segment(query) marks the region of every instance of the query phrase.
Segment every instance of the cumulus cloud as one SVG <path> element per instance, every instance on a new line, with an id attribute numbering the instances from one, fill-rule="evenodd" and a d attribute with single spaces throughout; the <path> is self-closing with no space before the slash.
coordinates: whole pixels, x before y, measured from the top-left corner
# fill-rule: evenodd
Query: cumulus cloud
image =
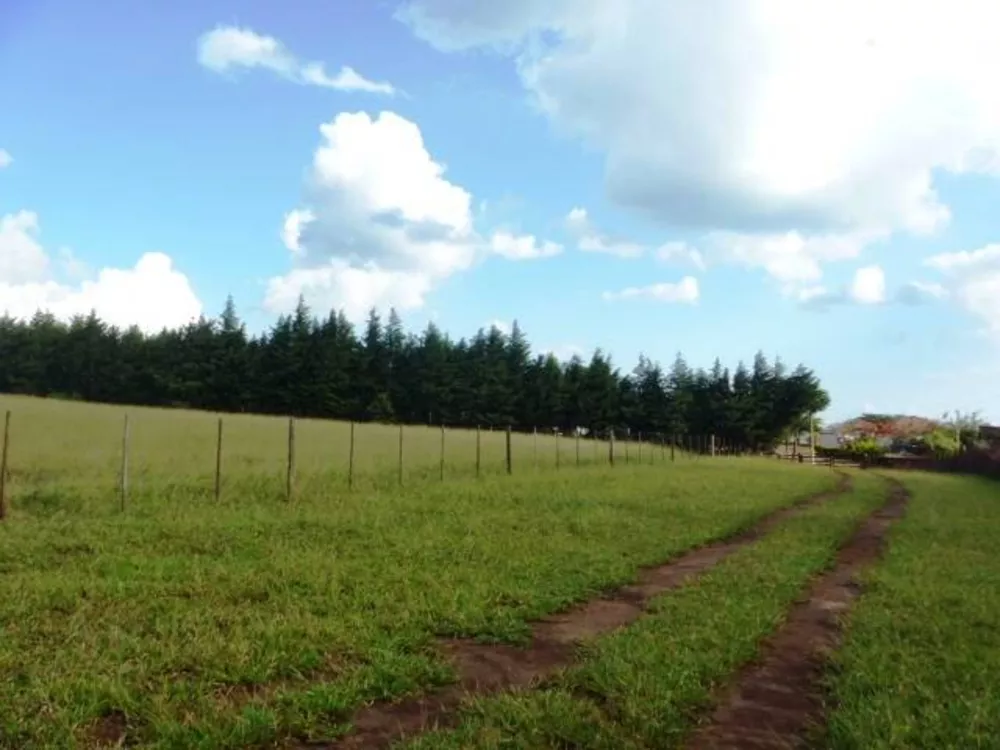
<path id="1" fill-rule="evenodd" d="M 59 263 L 53 263 L 39 241 L 40 232 L 38 216 L 27 210 L 0 218 L 0 314 L 8 314 L 18 318 L 29 318 L 42 309 L 63 320 L 94 311 L 105 321 L 123 328 L 134 324 L 148 333 L 182 325 L 201 315 L 202 306 L 185 275 L 175 269 L 169 256 L 156 252 L 144 254 L 132 269 L 103 268 L 92 278 L 83 278 L 74 284 L 59 280 L 57 270 L 60 265 L 72 274 L 85 274 L 85 268 L 67 251 L 62 251 Z"/>
<path id="2" fill-rule="evenodd" d="M 886 296 L 886 288 L 884 269 L 877 265 L 872 265 L 857 269 L 849 287 L 849 296 L 851 300 L 859 304 L 867 305 L 884 303 Z"/>
<path id="3" fill-rule="evenodd" d="M 1000 266 L 1000 244 L 991 244 L 973 251 L 960 251 L 935 255 L 925 260 L 925 265 L 940 271 L 951 272 L 973 271 L 979 268 L 987 268 Z"/>
<path id="4" fill-rule="evenodd" d="M 759 268 L 780 284 L 782 292 L 814 307 L 825 306 L 838 300 L 840 293 L 832 294 L 820 293 L 824 263 L 841 262 L 858 258 L 867 247 L 885 236 L 881 231 L 858 231 L 845 233 L 807 234 L 795 230 L 784 232 L 762 233 L 742 233 L 716 230 L 708 233 L 702 239 L 704 253 L 710 263 L 732 263 L 748 268 Z"/>
<path id="5" fill-rule="evenodd" d="M 640 244 L 623 240 L 616 240 L 598 231 L 591 222 L 586 210 L 580 207 L 574 207 L 568 214 L 565 220 L 567 229 L 577 242 L 577 246 L 581 251 L 607 254 L 623 258 L 637 258 L 644 254 L 645 248 Z"/>
<path id="6" fill-rule="evenodd" d="M 606 186 L 612 199 L 665 222 L 742 231 L 779 231 L 794 228 L 810 234 L 872 229 L 929 232 L 948 222 L 950 214 L 934 187 L 934 171 L 996 173 L 1000 165 L 1000 90 L 990 81 L 990 72 L 1000 66 L 1000 47 L 995 42 L 1000 6 L 980 0 L 920 0 L 776 2 L 772 0 L 723 0 L 710 4 L 667 0 L 555 0 L 551 3 L 435 0 L 409 0 L 397 14 L 420 37 L 445 50 L 491 45 L 515 57 L 520 78 L 543 112 L 559 126 L 606 151 Z"/>
<path id="7" fill-rule="evenodd" d="M 699 286 L 697 280 L 691 276 L 685 276 L 681 281 L 674 283 L 663 282 L 641 287 L 628 287 L 619 291 L 610 292 L 604 292 L 602 296 L 606 301 L 628 300 L 635 299 L 646 299 L 661 302 L 695 304 L 699 298 Z"/>
<path id="8" fill-rule="evenodd" d="M 0 148 L 0 169 L 6 168 L 13 162 L 13 158 L 7 150 Z"/>
<path id="9" fill-rule="evenodd" d="M 928 258 L 924 261 L 925 265 L 942 273 L 944 277 L 943 287 L 945 294 L 966 311 L 983 322 L 988 332 L 1000 337 L 1000 244 L 991 244 L 979 249 L 939 254 Z"/>
<path id="10" fill-rule="evenodd" d="M 390 83 L 369 80 L 350 67 L 343 66 L 337 74 L 332 76 L 327 73 L 323 64 L 318 62 L 302 62 L 275 38 L 258 34 L 249 29 L 230 26 L 219 26 L 203 34 L 198 41 L 198 60 L 201 65 L 217 73 L 225 73 L 241 68 L 263 68 L 296 83 L 346 91 L 356 91 L 391 95 L 396 91 Z"/>
<path id="11" fill-rule="evenodd" d="M 540 241 L 533 235 L 514 235 L 505 231 L 497 231 L 492 236 L 490 242 L 490 249 L 495 254 L 513 260 L 523 260 L 550 257 L 560 254 L 563 250 L 562 245 L 551 241 Z"/>
<path id="12" fill-rule="evenodd" d="M 700 270 L 705 270 L 706 264 L 702 254 L 697 248 L 686 242 L 680 241 L 673 241 L 662 244 L 657 250 L 655 254 L 657 259 L 663 262 L 674 263 L 689 264 Z"/>
<path id="13" fill-rule="evenodd" d="M 47 276 L 49 269 L 49 259 L 39 240 L 40 230 L 37 213 L 24 210 L 0 218 L 0 280 L 12 284 L 20 284 L 39 281 Z"/>
<path id="14" fill-rule="evenodd" d="M 807 285 L 790 289 L 789 294 L 794 297 L 800 306 L 806 309 L 824 311 L 835 305 L 853 304 L 858 305 L 878 305 L 887 302 L 886 281 L 884 270 L 879 265 L 870 265 L 856 269 L 849 283 L 839 289 L 832 290 L 821 284 Z M 900 296 L 904 296 L 901 290 Z"/>
<path id="15" fill-rule="evenodd" d="M 287 213 L 281 235 L 292 254 L 293 268 L 288 274 L 269 280 L 264 307 L 277 313 L 291 309 L 300 294 L 314 307 L 343 309 L 351 319 L 361 319 L 369 308 L 393 306 L 405 310 L 423 307 L 427 294 L 445 279 L 471 267 L 476 260 L 490 253 L 516 259 L 547 257 L 559 251 L 557 244 L 501 231 L 486 239 L 474 229 L 471 193 L 445 178 L 445 168 L 428 153 L 418 125 L 388 110 L 373 118 L 365 112 L 342 113 L 320 127 L 322 141 L 315 153 L 306 188 L 306 205 Z"/>
<path id="16" fill-rule="evenodd" d="M 897 299 L 900 303 L 908 305 L 918 305 L 948 298 L 948 291 L 944 286 L 938 283 L 932 282 L 911 281 L 901 287 L 897 293 Z"/>

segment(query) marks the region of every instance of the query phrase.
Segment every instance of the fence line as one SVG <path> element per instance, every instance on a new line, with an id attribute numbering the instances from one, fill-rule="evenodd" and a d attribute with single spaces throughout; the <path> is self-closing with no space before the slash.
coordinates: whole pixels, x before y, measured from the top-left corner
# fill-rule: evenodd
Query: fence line
<path id="1" fill-rule="evenodd" d="M 650 466 L 656 466 L 657 442 L 661 464 L 667 464 L 666 450 L 669 444 L 671 464 L 676 461 L 678 449 L 695 458 L 701 453 L 709 455 L 739 455 L 728 447 L 721 451 L 714 435 L 676 435 L 632 433 L 619 434 L 611 429 L 605 435 L 588 435 L 594 447 L 591 465 L 615 466 L 620 455 L 627 464 L 645 465 L 644 450 Z M 240 452 L 234 452 L 233 437 L 239 433 L 225 430 L 225 417 L 217 416 L 214 433 L 214 466 L 203 492 L 217 502 L 223 499 L 225 465 L 231 465 Z M 129 505 L 134 447 L 131 434 L 134 424 L 128 413 L 124 413 L 121 430 L 118 482 L 119 510 L 124 513 Z M 286 447 L 284 465 L 284 501 L 291 504 L 299 494 L 299 464 L 296 417 L 287 419 Z M 8 517 L 12 487 L 10 461 L 12 410 L 7 410 L 4 418 L 3 441 L 0 451 L 0 520 Z M 352 491 L 356 488 L 358 475 L 358 424 L 349 422 L 346 463 L 346 489 Z M 406 483 L 406 425 L 399 424 L 396 457 L 396 483 L 400 488 Z M 448 477 L 449 440 L 446 425 L 439 426 L 437 480 L 443 482 Z M 503 435 L 503 474 L 512 475 L 515 471 L 513 428 L 507 425 Z M 483 475 L 483 429 L 478 425 L 475 429 L 474 473 L 477 478 Z M 555 431 L 550 442 L 556 469 L 563 469 L 562 433 Z M 578 467 L 584 466 L 582 432 L 575 431 L 572 462 Z M 531 429 L 531 469 L 539 469 L 539 429 Z M 184 474 L 185 479 L 178 485 L 183 491 L 201 481 Z M 605 442 L 608 447 L 606 459 L 601 461 L 600 446 Z M 635 443 L 635 456 L 632 455 L 631 443 Z M 425 473 L 429 467 L 422 461 Z M 427 454 L 426 446 L 419 452 Z M 46 475 L 43 468 L 38 474 Z"/>

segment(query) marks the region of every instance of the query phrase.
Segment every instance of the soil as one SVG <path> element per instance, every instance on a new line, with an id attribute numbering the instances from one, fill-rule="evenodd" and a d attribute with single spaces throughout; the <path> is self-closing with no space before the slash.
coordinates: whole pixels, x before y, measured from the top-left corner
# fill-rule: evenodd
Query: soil
<path id="1" fill-rule="evenodd" d="M 809 748 L 823 723 L 824 709 L 823 677 L 829 654 L 839 647 L 842 634 L 841 621 L 861 591 L 856 575 L 880 557 L 888 528 L 904 514 L 907 497 L 905 489 L 893 480 L 889 499 L 885 506 L 864 521 L 848 543 L 842 547 L 831 570 L 815 579 L 803 598 L 790 609 L 784 624 L 763 646 L 757 659 L 738 673 L 734 680 L 717 694 L 715 710 L 686 746 L 690 750 Z"/>
<path id="2" fill-rule="evenodd" d="M 127 718 L 123 711 L 112 710 L 99 718 L 89 727 L 86 746 L 97 748 L 112 748 L 125 747 L 127 731 Z"/>
<path id="3" fill-rule="evenodd" d="M 454 726 L 459 708 L 466 699 L 518 688 L 528 688 L 571 664 L 576 657 L 576 644 L 633 623 L 643 614 L 650 599 L 669 590 L 681 587 L 742 547 L 759 539 L 790 516 L 809 506 L 828 500 L 849 490 L 852 482 L 848 475 L 840 474 L 838 486 L 834 489 L 808 497 L 766 516 L 751 528 L 685 553 L 668 563 L 641 570 L 636 582 L 533 623 L 531 643 L 523 648 L 500 644 L 486 644 L 464 639 L 450 639 L 440 643 L 440 649 L 459 675 L 458 683 L 437 691 L 392 703 L 377 703 L 361 709 L 354 717 L 352 732 L 332 744 L 318 745 L 329 748 L 386 748 L 403 737 L 438 727 Z"/>

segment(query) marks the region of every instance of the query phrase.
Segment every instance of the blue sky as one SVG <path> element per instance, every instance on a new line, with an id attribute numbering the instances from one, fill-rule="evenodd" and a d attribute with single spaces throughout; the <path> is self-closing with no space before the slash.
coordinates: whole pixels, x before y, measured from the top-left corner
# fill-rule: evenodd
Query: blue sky
<path id="1" fill-rule="evenodd" d="M 151 3 L 12 0 L 0 9 L 0 308 L 24 316 L 43 306 L 64 317 L 93 307 L 111 321 L 153 329 L 219 311 L 228 292 L 253 330 L 267 325 L 302 293 L 317 312 L 343 306 L 356 319 L 370 306 L 397 306 L 412 328 L 433 320 L 456 336 L 517 318 L 536 346 L 563 354 L 603 347 L 627 370 L 641 352 L 668 365 L 678 350 L 694 365 L 750 360 L 757 349 L 814 368 L 832 394 L 831 419 L 871 410 L 939 415 L 945 409 L 978 410 L 1000 421 L 1000 246 L 1000 93 L 988 78 L 1000 55 L 989 35 L 1000 13 L 988 3 L 734 2 L 691 3 L 662 0 L 432 0 Z"/>

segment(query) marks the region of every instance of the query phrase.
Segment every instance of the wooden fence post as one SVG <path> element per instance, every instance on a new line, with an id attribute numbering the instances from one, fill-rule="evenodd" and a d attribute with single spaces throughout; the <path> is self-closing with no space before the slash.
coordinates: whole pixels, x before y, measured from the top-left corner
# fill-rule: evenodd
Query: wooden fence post
<path id="1" fill-rule="evenodd" d="M 215 478 L 214 493 L 216 502 L 219 502 L 221 498 L 221 479 L 222 463 L 223 441 L 223 417 L 218 417 L 217 434 L 216 456 L 215 469 Z"/>
<path id="2" fill-rule="evenodd" d="M 557 470 L 560 468 L 560 431 L 556 430 L 554 438 L 555 442 L 555 466 Z"/>
<path id="3" fill-rule="evenodd" d="M 8 462 L 10 434 L 11 411 L 7 410 L 5 414 L 3 437 L 3 444 L 0 450 L 0 522 L 6 518 L 6 483 L 8 468 Z"/>
<path id="4" fill-rule="evenodd" d="M 577 428 L 576 433 L 575 443 L 576 457 L 576 464 L 578 468 L 581 462 L 580 451 L 580 435 L 579 428 Z"/>
<path id="5" fill-rule="evenodd" d="M 533 429 L 533 468 L 537 469 L 538 459 L 538 431 L 536 425 Z"/>
<path id="6" fill-rule="evenodd" d="M 506 442 L 506 471 L 508 475 L 512 474 L 512 459 L 511 436 L 511 427 L 509 424 L 506 429 L 505 444 Z"/>
<path id="7" fill-rule="evenodd" d="M 476 460 L 475 464 L 476 472 L 476 478 L 480 477 L 481 469 L 481 429 L 479 425 L 476 426 Z"/>
<path id="8" fill-rule="evenodd" d="M 348 468 L 348 486 L 349 490 L 353 489 L 355 449 L 355 422 L 351 420 L 349 431 L 349 445 Z"/>
<path id="9" fill-rule="evenodd" d="M 614 468 L 615 462 L 614 432 L 612 428 L 609 432 L 609 465 Z"/>
<path id="10" fill-rule="evenodd" d="M 630 434 L 625 437 L 624 442 L 624 446 L 625 452 L 624 454 L 626 467 L 630 462 L 629 444 L 631 436 Z"/>
<path id="11" fill-rule="evenodd" d="M 287 455 L 286 494 L 286 501 L 291 502 L 294 490 L 295 466 L 295 422 L 294 417 L 290 417 L 288 422 Z"/>
<path id="12" fill-rule="evenodd" d="M 716 438 L 714 434 L 709 436 L 709 455 L 715 458 L 716 454 Z"/>
<path id="13" fill-rule="evenodd" d="M 398 447 L 398 482 L 399 486 L 403 486 L 403 477 L 404 473 L 403 469 L 404 433 L 404 428 L 403 424 L 399 424 Z"/>
<path id="14" fill-rule="evenodd" d="M 440 428 L 440 454 L 439 477 L 441 481 L 444 481 L 445 471 L 445 441 L 446 435 L 445 426 L 442 424 Z"/>
<path id="15" fill-rule="evenodd" d="M 120 480 L 120 507 L 123 512 L 125 510 L 128 491 L 129 445 L 129 420 L 127 412 L 124 417 L 122 439 L 122 450 Z"/>

